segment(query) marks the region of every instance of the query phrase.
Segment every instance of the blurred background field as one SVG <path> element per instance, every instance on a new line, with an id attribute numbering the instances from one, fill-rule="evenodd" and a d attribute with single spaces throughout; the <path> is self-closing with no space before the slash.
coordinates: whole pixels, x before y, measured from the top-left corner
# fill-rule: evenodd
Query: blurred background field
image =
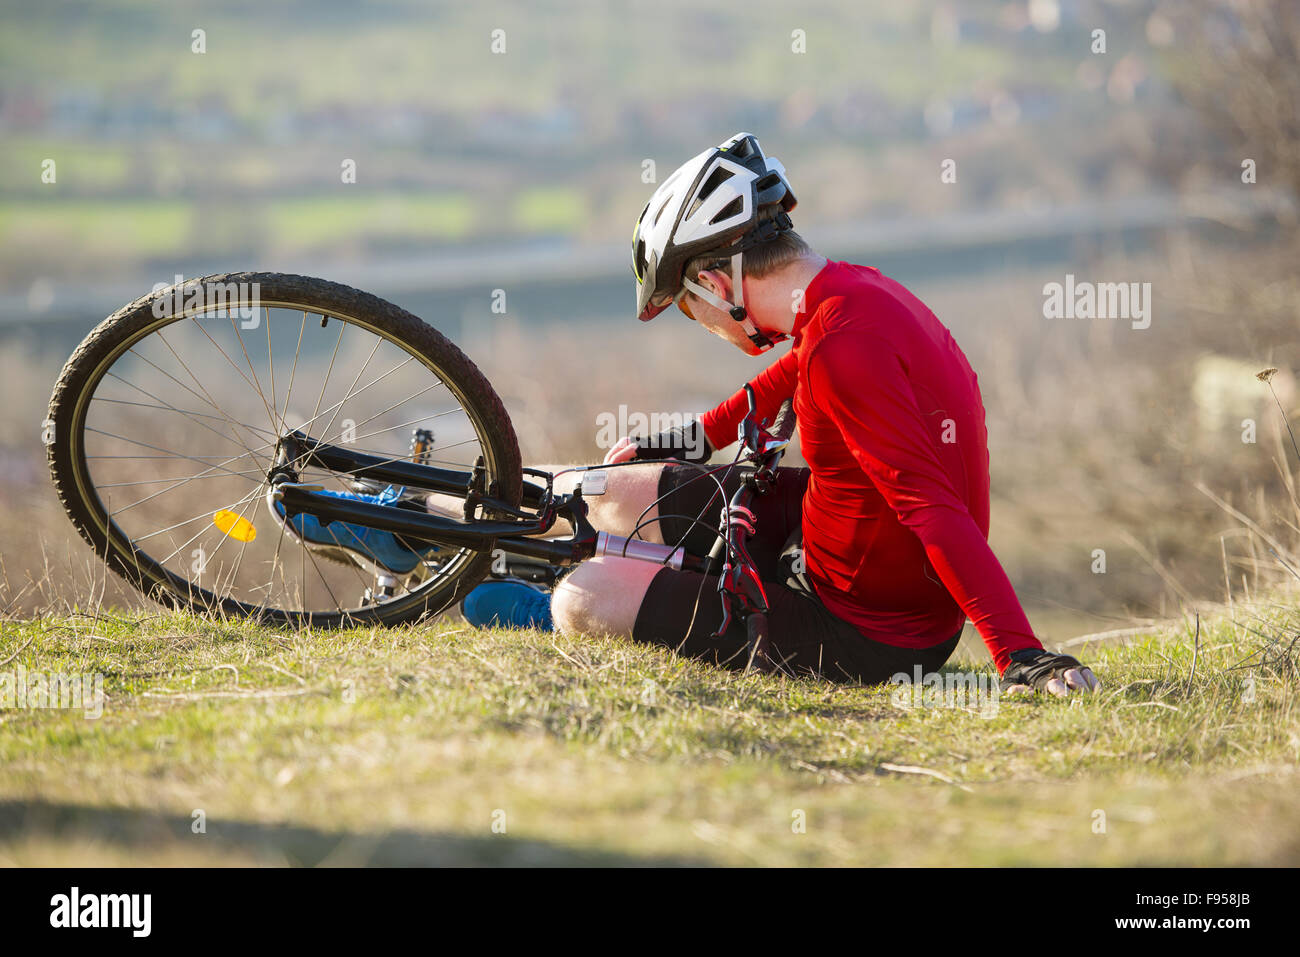
<path id="1" fill-rule="evenodd" d="M 1173 615 L 1179 605 L 1242 598 L 1281 575 L 1278 561 L 1198 483 L 1289 547 L 1296 540 L 1294 460 L 1274 397 L 1253 373 L 1274 365 L 1277 401 L 1296 412 L 1297 289 L 1298 17 L 1286 3 L 1048 0 L 780 4 L 608 3 L 427 4 L 412 2 L 150 3 L 121 0 L 93 4 L 0 2 L 0 378 L 0 610 L 16 615 L 96 602 L 129 603 L 77 539 L 51 492 L 38 436 L 58 367 L 96 322 L 160 282 L 244 268 L 303 272 L 357 285 L 412 310 L 461 345 L 499 388 L 532 461 L 594 460 L 601 412 L 704 411 L 760 368 L 671 314 L 645 327 L 634 322 L 626 236 L 651 191 L 646 160 L 660 179 L 694 153 L 743 128 L 785 163 L 799 198 L 797 227 L 824 254 L 877 266 L 914 289 L 952 330 L 980 376 L 988 414 L 993 480 L 993 543 L 1046 642 Z M 1116 320 L 1044 319 L 1043 286 L 1071 274 L 1092 282 L 1151 282 L 1151 328 Z M 1258 421 L 1258 442 L 1242 442 L 1242 420 Z M 939 181 L 944 160 L 956 161 L 956 183 Z M 494 289 L 506 290 L 506 314 L 491 311 Z M 1257 183 L 1241 181 L 1245 158 L 1256 161 Z M 807 53 L 791 52 L 793 30 L 804 31 Z M 1106 53 L 1092 53 L 1095 29 L 1105 29 Z M 1106 551 L 1106 574 L 1094 574 L 1095 549 Z M 504 30 L 505 53 L 492 53 L 493 30 Z"/>

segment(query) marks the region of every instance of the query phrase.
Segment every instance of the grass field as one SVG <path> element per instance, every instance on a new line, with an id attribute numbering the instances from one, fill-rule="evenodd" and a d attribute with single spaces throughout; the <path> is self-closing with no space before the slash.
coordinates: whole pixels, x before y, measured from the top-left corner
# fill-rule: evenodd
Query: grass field
<path id="1" fill-rule="evenodd" d="M 1090 701 L 999 700 L 995 711 L 938 707 L 902 709 L 888 688 L 835 687 L 763 676 L 742 677 L 617 640 L 515 631 L 476 631 L 450 619 L 408 628 L 297 633 L 177 615 L 52 617 L 0 623 L 0 676 L 27 673 L 102 674 L 106 701 L 97 720 L 78 710 L 0 709 L 0 864 L 405 864 L 1112 865 L 1297 864 L 1300 860 L 1300 711 L 1297 706 L 1297 612 L 1277 603 L 1235 608 L 1233 614 L 1154 632 L 1103 646 L 1069 649 L 1094 665 L 1106 688 Z"/>

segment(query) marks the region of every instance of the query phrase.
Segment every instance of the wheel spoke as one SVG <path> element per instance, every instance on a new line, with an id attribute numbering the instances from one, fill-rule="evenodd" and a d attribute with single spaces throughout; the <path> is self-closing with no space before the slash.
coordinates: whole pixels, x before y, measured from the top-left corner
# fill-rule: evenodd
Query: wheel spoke
<path id="1" fill-rule="evenodd" d="M 233 427 L 238 425 L 212 397 L 200 382 L 188 364 L 183 361 L 160 329 L 156 334 L 190 377 L 203 393 L 204 400 L 228 422 Z M 139 356 L 145 361 L 152 365 L 146 357 Z M 174 377 L 168 377 L 180 384 Z"/>

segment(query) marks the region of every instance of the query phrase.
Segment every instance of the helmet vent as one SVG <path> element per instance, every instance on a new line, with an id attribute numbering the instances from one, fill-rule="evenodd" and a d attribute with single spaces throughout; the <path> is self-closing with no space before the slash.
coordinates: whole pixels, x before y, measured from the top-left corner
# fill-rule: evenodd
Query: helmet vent
<path id="1" fill-rule="evenodd" d="M 656 213 L 652 222 L 652 227 L 657 225 L 665 210 L 668 207 L 671 197 L 667 195 Z"/>
<path id="2" fill-rule="evenodd" d="M 746 136 L 734 145 L 731 151 L 734 156 L 739 159 L 746 159 L 750 157 L 754 154 L 754 142 L 752 137 Z"/>
<path id="3" fill-rule="evenodd" d="M 722 184 L 734 175 L 733 171 L 720 166 L 710 174 L 701 187 L 687 214 L 687 218 L 693 215 L 707 198 Z"/>
<path id="4" fill-rule="evenodd" d="M 712 172 L 703 185 L 698 195 L 699 199 L 706 199 L 715 190 L 734 175 L 733 171 L 724 167 L 719 166 Z"/>
<path id="5" fill-rule="evenodd" d="M 710 222 L 711 226 L 725 220 L 742 212 L 744 204 L 742 197 L 736 197 L 714 216 Z"/>

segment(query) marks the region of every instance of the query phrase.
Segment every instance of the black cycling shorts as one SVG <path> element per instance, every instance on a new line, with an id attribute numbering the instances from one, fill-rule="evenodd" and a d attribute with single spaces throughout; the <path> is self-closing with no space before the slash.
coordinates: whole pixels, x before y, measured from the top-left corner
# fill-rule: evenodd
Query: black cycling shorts
<path id="1" fill-rule="evenodd" d="M 793 672 L 842 682 L 883 683 L 899 672 L 911 675 L 916 664 L 926 673 L 937 671 L 954 652 L 962 631 L 938 645 L 922 649 L 897 647 L 869 639 L 849 623 L 835 616 L 817 597 L 806 577 L 793 571 L 793 561 L 801 543 L 801 506 L 809 475 L 808 468 L 780 468 L 773 492 L 753 498 L 757 532 L 750 538 L 749 551 L 763 579 L 769 602 L 769 631 L 772 657 Z M 679 653 L 733 668 L 743 668 L 747 660 L 748 643 L 744 623 L 736 619 L 718 640 L 710 636 L 721 626 L 722 612 L 716 577 L 665 568 L 652 580 L 638 613 L 632 636 L 636 640 L 670 647 Z M 680 465 L 666 465 L 660 481 L 660 526 L 665 543 L 683 542 L 687 551 L 705 557 L 713 546 L 723 500 L 714 481 L 700 477 L 700 470 Z M 739 467 L 722 482 L 727 500 L 740 485 L 744 475 Z"/>

